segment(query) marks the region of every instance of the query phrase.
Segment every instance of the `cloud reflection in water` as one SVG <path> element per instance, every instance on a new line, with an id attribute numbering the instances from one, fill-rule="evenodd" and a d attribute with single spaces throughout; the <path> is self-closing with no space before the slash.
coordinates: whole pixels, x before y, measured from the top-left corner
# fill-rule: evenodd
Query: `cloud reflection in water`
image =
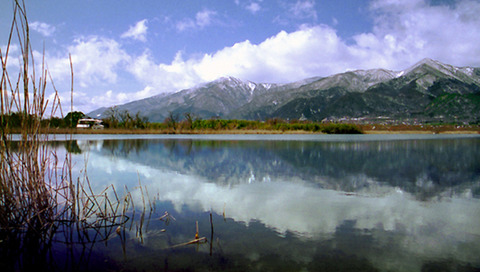
<path id="1" fill-rule="evenodd" d="M 399 182 L 399 177 L 391 177 L 392 182 L 381 182 L 385 173 L 372 173 L 371 161 L 363 160 L 362 172 L 348 167 L 351 162 L 346 162 L 347 167 L 336 169 L 332 175 L 327 168 L 313 169 L 321 156 L 331 159 L 334 155 L 341 159 L 345 158 L 340 151 L 357 152 L 355 159 L 372 156 L 376 152 L 387 151 L 397 155 L 396 159 L 379 156 L 384 166 L 404 170 L 416 163 L 417 156 L 423 158 L 424 146 L 417 142 L 408 142 L 414 148 L 403 154 L 399 154 L 398 146 L 390 144 L 327 144 L 324 149 L 306 151 L 307 146 L 285 145 L 273 158 L 268 149 L 255 150 L 256 160 L 244 161 L 247 155 L 241 153 L 242 148 L 233 147 L 233 151 L 225 151 L 232 147 L 216 146 L 193 148 L 186 152 L 178 142 L 174 147 L 160 144 L 161 148 L 152 144 L 143 150 L 112 156 L 97 147 L 89 152 L 88 172 L 96 187 L 102 188 L 110 184 L 121 187 L 126 184 L 131 188 L 138 184 L 138 178 L 148 188 L 150 196 L 157 196 L 159 200 L 171 202 L 179 214 L 184 209 L 202 212 L 211 211 L 221 215 L 225 207 L 227 217 L 247 225 L 253 222 L 259 222 L 283 236 L 290 232 L 301 238 L 318 240 L 331 239 L 347 225 L 356 230 L 366 233 L 381 244 L 386 234 L 392 233 L 392 252 L 414 254 L 428 259 L 443 258 L 447 257 L 466 262 L 477 262 L 476 257 L 480 252 L 480 200 L 471 193 L 478 188 L 478 181 L 476 177 L 465 184 L 452 184 L 442 187 L 442 181 L 435 183 L 431 170 L 419 169 L 409 173 L 403 173 L 405 179 L 416 181 L 405 185 Z M 229 178 L 214 179 L 207 171 L 218 173 L 218 169 L 212 165 L 221 164 L 230 174 Z M 409 191 L 412 187 L 427 190 L 430 186 L 441 189 L 428 194 L 428 199 L 420 198 L 416 191 Z M 455 178 L 458 166 L 432 165 L 428 167 L 440 167 Z M 438 152 L 445 153 L 445 149 L 453 149 L 453 157 L 464 151 L 450 144 L 439 148 Z M 456 160 L 473 169 L 478 166 L 468 161 L 470 157 L 460 157 Z M 303 166 L 302 173 L 289 173 L 299 161 Z M 270 167 L 262 170 L 263 165 L 273 166 L 280 165 L 283 171 L 272 172 Z M 314 161 L 305 161 L 301 154 L 313 157 Z M 305 173 L 313 173 L 314 179 L 305 179 Z M 196 174 L 198 167 L 208 168 Z M 426 158 L 434 163 L 435 158 Z M 334 162 L 330 162 L 330 167 L 335 167 Z M 426 151 L 432 151 L 428 144 Z M 265 157 L 258 157 L 262 152 Z"/>

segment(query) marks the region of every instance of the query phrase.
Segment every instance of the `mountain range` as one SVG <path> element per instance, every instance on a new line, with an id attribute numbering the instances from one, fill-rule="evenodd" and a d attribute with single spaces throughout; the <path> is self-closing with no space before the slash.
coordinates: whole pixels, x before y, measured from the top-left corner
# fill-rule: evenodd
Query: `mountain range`
<path id="1" fill-rule="evenodd" d="M 161 122 L 172 113 L 181 117 L 187 112 L 198 118 L 207 119 L 211 118 L 232 119 L 264 120 L 273 118 L 309 120 L 316 121 L 327 120 L 336 121 L 343 120 L 368 121 L 451 122 L 480 123 L 480 68 L 454 66 L 430 59 L 424 59 L 407 69 L 402 71 L 378 69 L 350 71 L 326 77 L 314 77 L 286 84 L 270 84 L 245 81 L 231 77 L 225 77 L 191 88 L 168 94 L 162 94 L 116 106 L 118 112 L 127 111 L 133 114 L 138 113 L 153 122 Z M 92 117 L 105 118 L 108 108 L 101 108 L 87 114 Z"/>

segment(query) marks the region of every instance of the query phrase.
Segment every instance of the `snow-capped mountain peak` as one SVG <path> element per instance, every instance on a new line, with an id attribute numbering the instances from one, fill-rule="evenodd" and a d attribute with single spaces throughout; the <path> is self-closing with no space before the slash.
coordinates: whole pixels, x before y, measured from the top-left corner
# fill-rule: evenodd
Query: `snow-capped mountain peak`
<path id="1" fill-rule="evenodd" d="M 370 118 L 378 114 L 402 118 L 414 114 L 419 118 L 433 118 L 432 116 L 444 116 L 455 114 L 457 122 L 461 117 L 465 120 L 480 120 L 476 97 L 480 94 L 480 69 L 469 67 L 457 67 L 429 59 L 424 59 L 411 67 L 401 71 L 394 71 L 383 69 L 356 70 L 324 77 L 315 77 L 284 84 L 257 83 L 232 77 L 225 77 L 174 93 L 159 95 L 118 106 L 120 110 L 126 110 L 134 114 L 139 113 L 154 122 L 163 121 L 170 111 L 181 115 L 186 112 L 194 114 L 201 118 L 230 118 L 241 119 L 296 118 L 303 116 L 309 120 L 318 120 L 348 116 L 356 118 L 366 116 Z M 454 99 L 448 103 L 436 103 L 435 99 Z M 88 115 L 95 116 L 107 109 L 99 109 Z M 448 94 L 469 95 L 464 97 L 447 96 Z"/>

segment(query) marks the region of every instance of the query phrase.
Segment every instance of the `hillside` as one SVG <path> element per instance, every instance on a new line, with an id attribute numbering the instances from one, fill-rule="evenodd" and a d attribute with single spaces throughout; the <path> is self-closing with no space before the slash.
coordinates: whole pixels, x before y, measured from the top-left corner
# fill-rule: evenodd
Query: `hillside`
<path id="1" fill-rule="evenodd" d="M 311 78 L 287 84 L 274 84 L 256 83 L 228 77 L 170 94 L 163 94 L 117 106 L 117 110 L 122 111 L 126 110 L 134 114 L 138 112 L 152 121 L 161 122 L 171 113 L 181 116 L 185 113 L 190 113 L 199 118 L 205 119 L 214 118 L 260 120 L 275 118 L 289 119 L 326 120 L 354 119 L 359 120 L 400 120 L 412 122 L 461 122 L 478 123 L 480 119 L 480 68 L 456 67 L 429 59 L 424 59 L 406 70 L 400 71 L 392 71 L 381 69 L 351 71 L 326 77 Z M 87 114 L 93 117 L 105 117 L 106 108 L 102 108 Z"/>

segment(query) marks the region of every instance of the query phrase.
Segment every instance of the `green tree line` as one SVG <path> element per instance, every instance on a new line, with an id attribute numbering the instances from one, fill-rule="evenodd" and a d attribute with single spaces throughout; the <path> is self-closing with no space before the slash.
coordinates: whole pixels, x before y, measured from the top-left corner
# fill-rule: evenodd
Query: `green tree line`
<path id="1" fill-rule="evenodd" d="M 218 130 L 260 130 L 289 131 L 299 131 L 318 132 L 330 134 L 361 134 L 362 132 L 360 128 L 353 124 L 336 124 L 332 123 L 324 124 L 316 122 L 300 121 L 295 120 L 293 121 L 288 121 L 275 119 L 266 121 L 236 120 L 211 119 L 209 120 L 195 120 L 192 125 L 192 129 L 205 130 L 205 129 Z"/>
<path id="2" fill-rule="evenodd" d="M 82 112 L 70 112 L 64 118 L 56 117 L 52 117 L 48 119 L 39 120 L 42 127 L 61 128 L 72 128 L 76 127 L 77 121 L 85 116 Z M 9 114 L 4 115 L 0 115 L 0 123 L 3 128 L 9 128 L 16 129 L 20 128 L 25 124 L 32 124 L 34 120 L 37 120 L 37 116 L 29 114 L 25 115 L 24 113 L 18 112 L 14 112 Z"/>
<path id="3" fill-rule="evenodd" d="M 105 116 L 102 120 L 105 128 L 118 129 L 139 129 L 162 130 L 170 130 L 176 133 L 186 133 L 195 131 L 216 130 L 251 130 L 292 131 L 302 131 L 332 134 L 358 134 L 362 133 L 361 128 L 353 124 L 343 123 L 323 123 L 307 121 L 293 120 L 285 120 L 276 118 L 263 121 L 229 119 L 203 119 L 196 117 L 190 113 L 185 113 L 182 118 L 179 114 L 169 113 L 168 117 L 161 123 L 152 123 L 138 113 L 133 115 L 126 111 L 120 111 L 114 107 L 106 111 Z M 78 111 L 68 113 L 64 118 L 56 117 L 52 117 L 49 119 L 41 120 L 42 127 L 55 128 L 75 128 L 80 118 L 87 118 L 85 114 Z M 8 115 L 1 116 L 0 123 L 3 128 L 22 128 L 22 122 L 33 122 L 35 116 L 23 116 L 22 113 L 12 113 Z"/>
<path id="4" fill-rule="evenodd" d="M 359 134 L 363 133 L 360 127 L 354 124 L 344 123 L 324 123 L 308 121 L 292 120 L 285 120 L 276 118 L 265 121 L 226 119 L 215 119 L 217 118 L 207 119 L 196 118 L 190 113 L 184 114 L 184 118 L 181 119 L 178 114 L 169 113 L 169 114 L 162 124 L 156 124 L 155 127 L 162 129 L 172 129 L 173 131 L 206 130 L 259 130 L 286 131 L 303 131 L 324 133 L 331 134 Z"/>

